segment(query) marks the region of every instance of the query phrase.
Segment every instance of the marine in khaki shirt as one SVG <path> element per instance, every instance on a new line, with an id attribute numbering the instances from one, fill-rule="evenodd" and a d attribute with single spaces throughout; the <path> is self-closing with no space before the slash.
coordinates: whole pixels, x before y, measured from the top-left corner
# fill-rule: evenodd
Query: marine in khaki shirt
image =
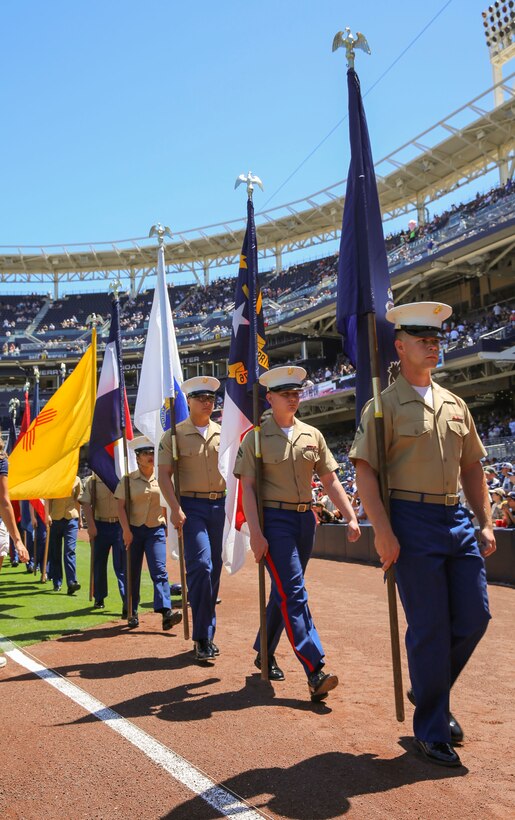
<path id="1" fill-rule="evenodd" d="M 161 504 L 159 486 L 154 472 L 147 478 L 137 469 L 129 474 L 130 492 L 130 512 L 129 525 L 138 527 L 144 525 L 151 528 L 167 524 Z M 125 478 L 119 482 L 114 494 L 115 499 L 125 500 Z"/>
<path id="2" fill-rule="evenodd" d="M 311 505 L 311 483 L 314 472 L 324 475 L 337 470 L 339 466 L 326 444 L 324 437 L 317 429 L 294 418 L 291 436 L 289 439 L 271 415 L 263 421 L 261 429 L 261 445 L 263 466 L 262 487 L 262 496 L 264 501 L 275 501 L 299 504 L 305 503 Z M 251 430 L 242 441 L 234 466 L 234 473 L 237 477 L 244 476 L 254 477 L 256 473 L 256 464 L 254 435 Z"/>
<path id="3" fill-rule="evenodd" d="M 109 553 L 112 549 L 113 568 L 118 582 L 118 587 L 122 601 L 122 618 L 127 617 L 125 602 L 125 574 L 124 567 L 125 551 L 122 539 L 122 532 L 118 517 L 118 503 L 113 494 L 103 481 L 97 475 L 93 474 L 85 480 L 82 493 L 79 500 L 82 505 L 87 524 L 89 540 L 93 547 L 93 577 L 94 609 L 104 609 L 104 601 L 108 594 L 108 584 L 107 569 Z"/>
<path id="4" fill-rule="evenodd" d="M 205 438 L 199 431 L 192 421 L 190 416 L 176 426 L 176 430 L 179 459 L 179 471 L 181 495 L 186 492 L 207 493 L 216 492 L 220 493 L 225 491 L 225 482 L 218 469 L 218 459 L 220 440 L 220 425 L 210 419 L 207 428 Z M 158 454 L 158 466 L 172 466 L 172 450 L 171 431 L 167 430 L 161 438 Z"/>
<path id="5" fill-rule="evenodd" d="M 116 498 L 110 490 L 98 476 L 93 474 L 85 479 L 83 490 L 79 500 L 82 505 L 89 506 L 92 510 L 95 521 L 96 520 L 113 523 L 118 521 L 118 508 Z"/>
<path id="6" fill-rule="evenodd" d="M 399 358 L 401 373 L 395 383 L 382 392 L 389 494 L 389 515 L 382 501 L 379 486 L 373 405 L 366 406 L 350 454 L 356 465 L 356 478 L 359 495 L 374 529 L 375 545 L 385 572 L 395 563 L 395 579 L 408 623 L 406 643 L 412 689 L 407 694 L 415 708 L 413 719 L 414 747 L 427 761 L 442 766 L 456 767 L 462 765 L 454 746 L 463 740 L 464 732 L 450 711 L 450 690 L 485 632 L 490 617 L 483 557 L 495 551 L 490 505 L 481 459 L 486 454 L 464 401 L 431 380 L 431 372 L 438 364 L 442 322 L 452 314 L 451 307 L 442 303 L 421 302 L 389 308 L 385 317 L 395 325 L 395 348 Z M 481 547 L 477 541 L 470 513 L 459 504 L 459 483 L 481 529 Z"/>
<path id="7" fill-rule="evenodd" d="M 169 506 L 171 523 L 184 540 L 184 556 L 187 574 L 188 595 L 193 619 L 194 658 L 199 661 L 213 661 L 220 651 L 213 641 L 216 629 L 216 606 L 222 563 L 222 545 L 225 516 L 225 482 L 218 469 L 218 460 L 220 441 L 220 426 L 211 419 L 220 382 L 215 377 L 197 376 L 183 382 L 181 388 L 187 399 L 189 416 L 176 426 L 178 464 L 173 464 L 171 432 L 166 432 L 161 439 L 158 456 L 158 472 L 161 491 Z M 180 499 L 176 493 L 174 466 L 178 467 Z"/>
<path id="8" fill-rule="evenodd" d="M 432 380 L 433 407 L 423 399 L 402 375 L 382 393 L 389 488 L 431 494 L 457 494 L 460 472 L 484 457 L 486 452 L 478 435 L 469 410 L 464 401 Z M 377 472 L 378 464 L 373 401 L 365 407 L 349 456 L 352 460 L 361 459 L 365 461 Z"/>
<path id="9" fill-rule="evenodd" d="M 313 473 L 317 472 L 327 494 L 348 522 L 348 528 L 341 530 L 342 536 L 354 541 L 360 537 L 360 529 L 349 501 L 336 475 L 338 464 L 328 449 L 323 436 L 319 431 L 295 418 L 306 373 L 303 367 L 283 366 L 269 369 L 258 379 L 267 389 L 266 397 L 273 415 L 262 422 L 260 442 L 262 456 L 261 489 L 264 516 L 258 515 L 258 486 L 254 431 L 247 433 L 238 452 L 233 472 L 241 480 L 243 507 L 250 536 L 250 543 L 256 562 L 263 560 L 271 578 L 271 590 L 266 612 L 268 679 L 283 680 L 285 676 L 275 660 L 275 652 L 284 628 L 295 654 L 307 675 L 310 698 L 315 701 L 323 699 L 338 683 L 338 676 L 326 673 L 323 647 L 309 610 L 303 576 L 313 549 L 316 525 L 312 504 L 311 484 Z M 254 664 L 262 670 L 261 644 L 259 632 L 253 645 L 257 654 Z"/>
<path id="10" fill-rule="evenodd" d="M 70 496 L 58 499 L 50 499 L 47 501 L 48 507 L 48 514 L 53 522 L 63 519 L 69 520 L 79 518 L 78 500 L 81 493 L 81 483 L 79 477 L 76 475 Z"/>

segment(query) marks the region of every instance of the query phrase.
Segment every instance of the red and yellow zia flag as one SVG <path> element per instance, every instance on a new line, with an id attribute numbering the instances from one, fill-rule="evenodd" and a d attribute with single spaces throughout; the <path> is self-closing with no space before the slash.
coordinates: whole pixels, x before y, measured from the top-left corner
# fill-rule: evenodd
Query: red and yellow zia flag
<path id="1" fill-rule="evenodd" d="M 17 443 L 9 458 L 8 486 L 11 499 L 44 498 L 63 498 L 70 494 L 77 472 L 80 446 L 89 440 L 91 424 L 96 397 L 96 331 L 94 331 L 91 344 L 71 374 L 56 392 Z"/>

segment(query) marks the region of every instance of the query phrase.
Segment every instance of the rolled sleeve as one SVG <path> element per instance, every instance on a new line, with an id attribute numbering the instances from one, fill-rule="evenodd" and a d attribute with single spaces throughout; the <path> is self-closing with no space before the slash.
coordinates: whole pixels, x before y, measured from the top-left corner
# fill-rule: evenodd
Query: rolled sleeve
<path id="1" fill-rule="evenodd" d="M 162 435 L 159 445 L 158 452 L 158 466 L 170 466 L 172 462 L 172 446 L 171 431 L 169 430 Z"/>
<path id="2" fill-rule="evenodd" d="M 375 425 L 373 403 L 369 402 L 364 408 L 356 434 L 349 453 L 349 458 L 354 464 L 358 460 L 365 461 L 378 473 L 378 462 Z"/>
<path id="3" fill-rule="evenodd" d="M 468 431 L 467 435 L 463 438 L 463 446 L 460 463 L 460 469 L 463 470 L 485 457 L 487 453 L 478 435 L 473 419 L 467 406 L 464 404 L 464 411 L 465 419 L 467 423 Z"/>
<path id="4" fill-rule="evenodd" d="M 252 430 L 246 434 L 239 448 L 233 471 L 233 475 L 238 478 L 242 476 L 250 477 L 254 477 L 256 472 L 254 445 L 254 434 Z"/>

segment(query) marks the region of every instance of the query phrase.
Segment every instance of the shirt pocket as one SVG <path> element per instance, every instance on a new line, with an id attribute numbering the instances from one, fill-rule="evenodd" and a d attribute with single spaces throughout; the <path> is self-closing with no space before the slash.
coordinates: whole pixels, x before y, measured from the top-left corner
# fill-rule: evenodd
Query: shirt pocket
<path id="1" fill-rule="evenodd" d="M 313 449 L 308 447 L 302 448 L 302 458 L 314 464 L 319 460 L 320 453 L 318 448 L 316 447 Z"/>
<path id="2" fill-rule="evenodd" d="M 289 443 L 285 441 L 283 446 L 283 444 L 274 443 L 274 446 L 263 444 L 263 439 L 261 440 L 262 446 L 262 456 L 263 464 L 271 465 L 283 463 L 288 458 L 290 449 Z"/>
<path id="3" fill-rule="evenodd" d="M 424 420 L 400 422 L 395 429 L 397 442 L 397 446 L 407 454 L 410 459 L 415 463 L 431 462 L 434 458 L 434 452 L 432 432 L 432 428 L 429 422 Z"/>
<path id="4" fill-rule="evenodd" d="M 194 458 L 202 456 L 204 452 L 204 442 L 196 439 L 194 436 L 192 441 L 186 441 L 182 450 L 181 448 L 180 457 Z"/>

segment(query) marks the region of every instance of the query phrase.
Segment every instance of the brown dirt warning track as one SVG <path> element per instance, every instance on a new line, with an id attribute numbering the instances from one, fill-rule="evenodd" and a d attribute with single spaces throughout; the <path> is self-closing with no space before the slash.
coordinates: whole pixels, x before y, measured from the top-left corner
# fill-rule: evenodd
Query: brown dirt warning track
<path id="1" fill-rule="evenodd" d="M 31 647 L 26 652 L 137 727 L 254 807 L 248 816 L 310 820 L 337 818 L 515 818 L 514 708 L 515 680 L 514 628 L 515 590 L 499 586 L 489 586 L 493 619 L 485 637 L 457 685 L 452 706 L 467 735 L 460 752 L 465 767 L 455 770 L 436 767 L 417 757 L 411 747 L 411 705 L 406 701 L 406 723 L 397 723 L 394 712 L 385 590 L 380 571 L 371 567 L 312 559 L 306 576 L 311 608 L 327 654 L 327 668 L 337 673 L 341 683 L 324 704 L 310 704 L 305 677 L 284 637 L 277 656 L 287 680 L 273 685 L 260 682 L 251 646 L 257 625 L 257 570 L 249 558 L 243 570 L 232 578 L 223 573 L 217 642 L 222 652 L 215 664 L 202 666 L 193 661 L 190 644 L 183 641 L 181 625 L 170 634 L 160 631 L 160 615 L 144 614 L 138 631 L 129 632 L 120 621 Z M 224 816 L 245 817 L 239 809 L 220 811 L 85 709 L 10 658 L 0 674 L 0 733 L 1 747 L 0 814 L 4 820 L 58 818 L 208 820 Z M 409 682 L 404 659 L 405 689 Z"/>

